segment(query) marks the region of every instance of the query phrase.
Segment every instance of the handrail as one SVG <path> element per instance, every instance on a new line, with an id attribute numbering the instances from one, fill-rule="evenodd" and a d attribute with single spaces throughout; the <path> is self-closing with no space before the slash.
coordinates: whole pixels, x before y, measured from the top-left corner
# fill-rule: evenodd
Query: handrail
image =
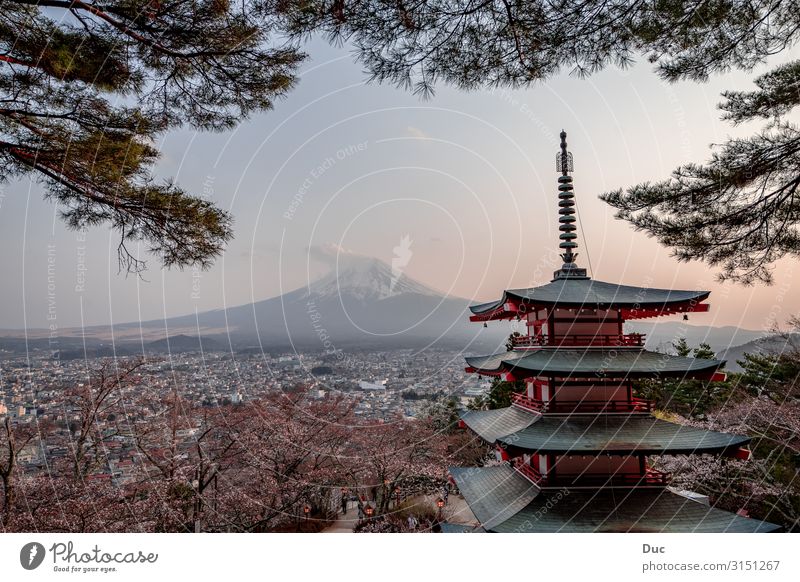
<path id="1" fill-rule="evenodd" d="M 613 347 L 640 347 L 644 345 L 646 334 L 631 333 L 629 334 L 576 334 L 549 336 L 545 335 L 523 336 L 516 336 L 511 340 L 514 347 L 564 346 Z"/>
<path id="2" fill-rule="evenodd" d="M 671 473 L 663 472 L 652 468 L 648 468 L 645 472 L 645 481 L 649 483 L 661 485 L 666 485 L 671 479 Z"/>
<path id="3" fill-rule="evenodd" d="M 531 411 L 541 413 L 547 412 L 551 413 L 566 412 L 606 412 L 623 413 L 640 412 L 645 413 L 654 411 L 654 402 L 638 398 L 632 398 L 628 400 L 583 400 L 567 401 L 563 400 L 546 402 L 531 398 L 523 393 L 515 393 L 511 395 L 512 405 Z"/>
<path id="4" fill-rule="evenodd" d="M 535 485 L 540 485 L 543 483 L 544 479 L 541 473 L 536 469 L 526 462 L 520 457 L 513 460 L 513 465 L 516 470 Z"/>
<path id="5" fill-rule="evenodd" d="M 512 404 L 524 409 L 535 412 L 542 412 L 544 403 L 542 401 L 533 399 L 522 393 L 512 393 L 511 398 Z"/>
<path id="6" fill-rule="evenodd" d="M 552 413 L 563 412 L 600 412 L 623 413 L 642 412 L 640 413 L 652 412 L 654 409 L 654 402 L 636 398 L 629 400 L 583 400 L 569 401 L 561 400 L 554 402 L 544 403 L 544 411 Z"/>
<path id="7" fill-rule="evenodd" d="M 521 457 L 516 457 L 512 462 L 513 468 L 532 483 L 540 487 L 569 485 L 573 486 L 607 484 L 629 486 L 643 485 L 648 486 L 665 486 L 670 482 L 671 474 L 650 468 L 646 469 L 644 473 L 626 473 L 600 474 L 596 475 L 583 473 L 579 474 L 558 474 L 553 477 L 544 476 L 540 472 Z"/>
<path id="8" fill-rule="evenodd" d="M 639 485 L 650 486 L 664 486 L 668 484 L 671 478 L 671 474 L 648 468 L 643 473 L 585 474 L 587 473 L 573 474 L 557 474 L 553 477 L 548 478 L 549 485 L 554 486 L 580 486 L 603 485 L 608 484 L 612 485 L 633 486 Z"/>

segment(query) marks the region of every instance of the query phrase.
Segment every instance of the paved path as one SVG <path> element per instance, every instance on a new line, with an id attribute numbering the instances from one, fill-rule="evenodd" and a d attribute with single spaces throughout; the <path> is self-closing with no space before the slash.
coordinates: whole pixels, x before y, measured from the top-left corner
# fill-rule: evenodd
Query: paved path
<path id="1" fill-rule="evenodd" d="M 322 531 L 321 533 L 352 533 L 355 526 L 358 520 L 358 513 L 357 504 L 351 501 L 348 505 L 348 510 L 346 515 L 339 513 L 336 521 L 330 526 Z"/>
<path id="2" fill-rule="evenodd" d="M 448 496 L 448 503 L 442 510 L 442 521 L 454 524 L 467 525 L 475 527 L 480 524 L 469 508 L 465 500 L 460 495 L 452 494 Z M 432 494 L 420 498 L 420 502 L 428 505 L 434 507 L 436 506 L 436 502 L 441 496 Z"/>
<path id="3" fill-rule="evenodd" d="M 478 525 L 478 521 L 469 509 L 464 499 L 458 495 L 450 495 L 447 506 L 443 509 L 442 518 L 449 523 L 476 526 Z M 330 526 L 320 533 L 352 533 L 355 526 L 358 520 L 358 511 L 356 502 L 351 502 L 348 507 L 348 511 L 346 515 L 339 514 L 336 521 Z M 428 495 L 414 498 L 415 503 L 426 504 L 431 507 L 435 507 L 436 500 L 440 497 L 437 495 Z"/>
<path id="4" fill-rule="evenodd" d="M 448 503 L 443 512 L 443 520 L 453 524 L 469 525 L 475 527 L 479 526 L 479 522 L 472 512 L 464 499 L 459 495 L 451 494 L 448 499 Z"/>

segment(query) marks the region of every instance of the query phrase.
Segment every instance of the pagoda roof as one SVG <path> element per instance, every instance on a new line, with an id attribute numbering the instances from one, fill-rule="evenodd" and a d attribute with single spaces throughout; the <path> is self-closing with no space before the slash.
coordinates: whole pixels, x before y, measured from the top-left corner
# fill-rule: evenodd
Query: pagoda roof
<path id="1" fill-rule="evenodd" d="M 526 375 L 558 376 L 609 377 L 615 376 L 636 377 L 657 376 L 703 377 L 712 375 L 716 370 L 724 365 L 724 361 L 712 359 L 704 359 L 676 356 L 636 349 L 559 348 L 555 349 L 543 348 L 538 350 L 520 350 L 506 351 L 486 356 L 465 357 L 468 366 L 478 373 L 495 374 L 506 372 L 522 372 Z"/>
<path id="2" fill-rule="evenodd" d="M 471 306 L 470 310 L 476 315 L 489 314 L 500 308 L 510 300 L 515 300 L 532 306 L 555 306 L 597 308 L 625 308 L 645 310 L 664 309 L 682 303 L 697 303 L 709 297 L 710 291 L 688 290 L 673 290 L 631 286 L 595 280 L 588 278 L 560 278 L 539 287 L 506 290 L 500 300 Z"/>
<path id="3" fill-rule="evenodd" d="M 587 454 L 712 454 L 734 451 L 750 442 L 748 437 L 717 432 L 678 424 L 640 415 L 542 415 L 519 410 L 530 417 L 530 421 L 525 427 L 500 436 L 507 425 L 507 409 L 494 410 L 467 412 L 462 417 L 464 423 L 486 441 L 528 451 L 536 451 L 541 453 L 578 455 Z"/>
<path id="4" fill-rule="evenodd" d="M 470 469 L 449 469 L 467 503 L 487 531 L 505 533 L 588 533 L 592 532 L 733 533 L 755 533 L 779 531 L 781 527 L 771 523 L 744 517 L 708 506 L 666 489 L 565 489 L 540 491 L 531 501 L 508 517 L 501 518 L 514 510 L 506 505 L 509 497 L 520 503 L 525 498 L 501 492 L 498 487 L 485 488 L 494 482 L 494 475 L 498 474 L 496 466 Z M 480 515 L 489 516 L 489 521 L 485 523 Z M 492 475 L 484 476 L 484 472 L 490 470 Z M 515 471 L 507 465 L 505 471 Z"/>
<path id="5" fill-rule="evenodd" d="M 441 533 L 486 533 L 482 527 L 476 527 L 473 525 L 462 524 L 446 522 L 440 522 Z"/>
<path id="6" fill-rule="evenodd" d="M 475 432 L 485 440 L 493 443 L 505 436 L 519 432 L 537 421 L 540 415 L 514 406 L 484 411 L 473 411 L 462 414 L 461 419 Z"/>
<path id="7" fill-rule="evenodd" d="M 686 533 L 763 533 L 780 531 L 781 527 L 771 523 L 744 517 L 708 506 L 668 490 L 632 489 L 622 493 L 618 490 L 601 490 L 595 491 L 575 490 L 559 497 L 556 491 L 536 499 L 523 510 L 501 524 L 493 527 L 492 531 L 500 533 L 520 531 L 543 532 L 555 532 Z"/>
<path id="8" fill-rule="evenodd" d="M 449 473 L 458 486 L 461 493 L 468 502 L 470 509 L 484 529 L 489 529 L 507 520 L 530 504 L 541 490 L 507 463 L 486 467 L 450 468 Z"/>

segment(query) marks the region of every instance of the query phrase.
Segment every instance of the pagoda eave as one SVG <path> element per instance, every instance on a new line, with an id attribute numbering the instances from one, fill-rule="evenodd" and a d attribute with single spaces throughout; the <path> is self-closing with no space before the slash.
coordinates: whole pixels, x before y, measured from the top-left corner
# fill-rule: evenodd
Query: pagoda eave
<path id="1" fill-rule="evenodd" d="M 497 466 L 472 468 L 453 467 L 448 471 L 480 525 L 463 527 L 460 531 L 499 533 L 592 533 L 596 532 L 655 533 L 759 533 L 783 531 L 779 525 L 742 516 L 708 506 L 667 488 L 637 488 L 615 493 L 612 488 L 590 489 L 573 488 L 539 489 L 528 481 L 506 463 Z"/>
<path id="2" fill-rule="evenodd" d="M 710 304 L 698 303 L 694 304 L 690 303 L 688 304 L 681 304 L 668 306 L 661 309 L 641 309 L 623 308 L 621 311 L 621 317 L 625 320 L 643 319 L 670 315 L 682 313 L 704 313 L 710 311 Z"/>
<path id="3" fill-rule="evenodd" d="M 498 310 L 485 314 L 477 314 L 469 316 L 469 321 L 474 322 L 483 322 L 515 319 L 519 316 L 517 312 L 511 312 L 503 310 Z"/>
<path id="4" fill-rule="evenodd" d="M 654 447 L 618 446 L 590 448 L 562 448 L 545 446 L 529 448 L 510 444 L 507 439 L 500 439 L 495 443 L 504 449 L 511 458 L 525 454 L 535 453 L 562 456 L 631 456 L 641 455 L 648 456 L 652 455 L 665 456 L 689 456 L 701 454 L 719 455 L 729 458 L 740 458 L 743 450 L 748 450 L 736 445 L 725 447 L 704 447 L 700 448 L 690 447 L 681 448 L 677 447 Z"/>
<path id="5" fill-rule="evenodd" d="M 719 371 L 726 363 L 721 360 L 701 359 L 667 355 L 640 349 L 623 348 L 619 349 L 595 348 L 572 349 L 562 348 L 542 348 L 534 350 L 518 350 L 502 352 L 486 356 L 466 357 L 467 372 L 490 376 L 498 376 L 510 381 L 536 377 L 575 378 L 594 378 L 601 380 L 616 378 L 623 379 L 673 377 L 684 379 L 717 380 L 724 379 Z"/>
<path id="6" fill-rule="evenodd" d="M 775 524 L 745 517 L 708 506 L 667 488 L 638 488 L 616 493 L 613 488 L 599 489 L 564 488 L 549 490 L 538 490 L 531 484 L 525 485 L 525 478 L 515 474 L 515 470 L 505 464 L 499 466 L 475 468 L 451 468 L 450 473 L 480 525 L 464 527 L 461 531 L 500 533 L 592 533 L 596 532 L 645 533 L 748 533 L 779 532 L 782 528 Z"/>
<path id="7" fill-rule="evenodd" d="M 578 309 L 620 310 L 624 319 L 635 319 L 693 312 L 707 312 L 710 307 L 702 302 L 709 297 L 709 291 L 676 291 L 628 286 L 581 278 L 556 280 L 546 285 L 534 288 L 506 290 L 499 300 L 471 306 L 471 321 L 485 321 L 517 318 L 539 310 L 556 308 Z"/>
<path id="8" fill-rule="evenodd" d="M 489 443 L 496 443 L 512 456 L 524 453 L 579 456 L 588 455 L 671 455 L 714 454 L 737 457 L 751 439 L 745 436 L 727 434 L 669 422 L 649 416 L 635 415 L 578 415 L 544 414 L 523 410 L 513 406 L 501 409 L 467 412 L 460 418 L 466 426 Z"/>
<path id="9" fill-rule="evenodd" d="M 491 526 L 490 531 L 500 533 L 522 532 L 539 533 L 706 533 L 757 533 L 778 532 L 783 529 L 777 524 L 744 517 L 705 505 L 665 489 L 637 489 L 625 494 L 616 493 L 612 490 L 589 491 L 573 490 L 544 492 L 524 509 L 502 523 Z"/>
<path id="10" fill-rule="evenodd" d="M 506 521 L 522 510 L 534 500 L 541 490 L 506 463 L 498 465 L 479 468 L 468 468 L 454 467 L 449 469 L 450 477 L 457 485 L 473 513 L 483 528 L 489 529 Z"/>

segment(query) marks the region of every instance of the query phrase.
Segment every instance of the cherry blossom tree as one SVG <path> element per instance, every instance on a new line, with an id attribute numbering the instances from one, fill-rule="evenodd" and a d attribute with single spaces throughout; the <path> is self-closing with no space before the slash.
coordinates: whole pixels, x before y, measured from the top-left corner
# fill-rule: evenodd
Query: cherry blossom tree
<path id="1" fill-rule="evenodd" d="M 210 407 L 184 399 L 175 391 L 163 396 L 148 390 L 133 390 L 142 361 L 136 360 L 115 368 L 108 362 L 93 372 L 88 383 L 66 390 L 61 405 L 70 427 L 63 430 L 73 453 L 63 460 L 49 459 L 46 472 L 14 479 L 15 456 L 30 438 L 6 427 L 1 446 L 0 475 L 12 502 L 6 502 L 8 531 L 100 532 L 127 531 L 172 532 L 225 531 L 255 532 L 306 529 L 329 518 L 337 509 L 342 487 L 368 487 L 379 504 L 376 511 L 386 514 L 395 487 L 400 486 L 408 496 L 443 485 L 450 454 L 467 446 L 458 440 L 462 432 L 439 431 L 431 420 L 364 421 L 353 414 L 357 401 L 344 395 L 315 398 L 307 390 L 270 394 L 257 401 Z M 107 451 L 113 440 L 131 445 L 125 470 L 118 472 Z"/>
<path id="2" fill-rule="evenodd" d="M 710 414 L 707 422 L 683 420 L 684 423 L 723 432 L 750 436 L 754 457 L 747 461 L 725 458 L 702 456 L 655 458 L 655 464 L 658 469 L 673 473 L 672 485 L 682 489 L 693 490 L 710 496 L 715 504 L 721 508 L 734 511 L 745 508 L 753 517 L 782 524 L 790 532 L 800 527 L 800 481 L 797 477 L 797 460 L 800 456 L 800 404 L 795 400 L 787 399 L 777 402 L 765 394 L 754 397 L 745 397 L 740 394 L 738 399 Z"/>
<path id="3" fill-rule="evenodd" d="M 100 367 L 90 373 L 88 380 L 69 389 L 64 402 L 64 407 L 68 414 L 74 416 L 76 420 L 70 424 L 73 474 L 76 479 L 84 479 L 99 465 L 104 462 L 104 444 L 120 433 L 117 426 L 124 389 L 134 383 L 136 371 L 144 365 L 142 357 L 129 360 L 105 360 Z"/>
<path id="4" fill-rule="evenodd" d="M 352 439 L 353 403 L 340 396 L 334 396 L 318 400 L 309 398 L 305 392 L 278 395 L 248 404 L 246 428 L 242 432 L 239 442 L 240 456 L 236 474 L 225 480 L 225 494 L 221 497 L 219 519 L 224 520 L 226 528 L 242 531 L 264 531 L 292 522 L 306 505 L 316 513 L 329 508 L 331 494 L 345 484 L 347 443 Z"/>
<path id="5" fill-rule="evenodd" d="M 427 420 L 406 420 L 397 418 L 394 422 L 369 422 L 355 431 L 353 445 L 355 466 L 352 473 L 362 485 L 369 487 L 377 505 L 376 513 L 387 513 L 394 489 L 401 486 L 406 495 L 422 492 L 425 487 L 429 489 L 445 483 L 447 467 L 447 440 Z"/>
<path id="6" fill-rule="evenodd" d="M 14 513 L 9 526 L 10 531 L 35 531 L 77 533 L 100 532 L 139 532 L 154 531 L 153 524 L 148 518 L 151 513 L 148 500 L 112 483 L 108 476 L 91 476 L 82 481 L 77 481 L 68 470 L 61 472 L 54 472 L 24 478 L 20 482 L 18 509 Z"/>
<path id="7" fill-rule="evenodd" d="M 0 521 L 5 529 L 8 525 L 10 518 L 14 510 L 16 495 L 16 482 L 18 455 L 34 438 L 36 434 L 29 426 L 13 426 L 10 417 L 6 416 L 0 429 L 0 482 L 3 488 L 2 511 Z"/>

